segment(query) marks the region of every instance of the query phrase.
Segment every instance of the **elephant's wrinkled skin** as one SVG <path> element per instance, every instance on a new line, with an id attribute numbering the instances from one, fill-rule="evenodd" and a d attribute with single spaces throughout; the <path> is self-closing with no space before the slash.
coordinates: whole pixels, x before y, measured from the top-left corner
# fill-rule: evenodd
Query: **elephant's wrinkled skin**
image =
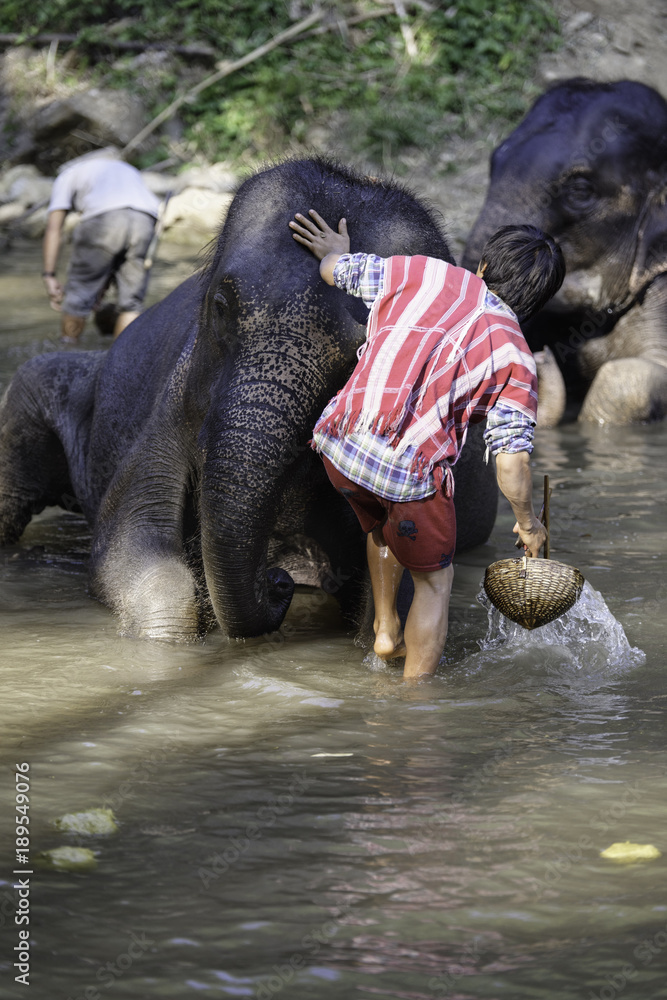
<path id="1" fill-rule="evenodd" d="M 93 529 L 91 591 L 119 614 L 123 633 L 179 640 L 193 639 L 217 621 L 230 636 L 252 636 L 278 629 L 290 603 L 295 582 L 282 566 L 298 565 L 303 556 L 330 569 L 327 584 L 349 613 L 357 601 L 366 563 L 363 536 L 349 507 L 329 485 L 320 458 L 308 447 L 313 425 L 328 399 L 346 382 L 365 334 L 366 311 L 362 304 L 320 280 L 316 258 L 293 240 L 288 224 L 296 212 L 315 207 L 333 225 L 346 216 L 353 247 L 385 255 L 422 253 L 451 260 L 447 244 L 431 214 L 400 186 L 364 178 L 321 161 L 293 161 L 255 175 L 240 187 L 207 266 L 129 326 L 107 353 L 65 352 L 40 356 L 22 365 L 5 396 L 0 417 L 0 540 L 17 540 L 32 515 L 48 504 L 72 507 L 75 497 Z M 471 434 L 457 469 L 460 548 L 486 541 L 494 523 L 497 495 L 493 471 L 483 463 L 480 429 Z"/>
<path id="2" fill-rule="evenodd" d="M 667 412 L 667 104 L 655 90 L 635 82 L 598 83 L 579 78 L 556 85 L 539 98 L 520 125 L 492 154 L 490 187 L 464 254 L 464 264 L 473 270 L 486 238 L 502 224 L 531 223 L 554 235 L 563 249 L 568 273 L 559 293 L 525 331 L 532 349 L 549 347 L 541 370 L 539 424 L 555 425 L 567 409 L 560 371 L 566 378 L 568 415 L 578 411 L 580 420 L 615 423 L 661 419 Z"/>

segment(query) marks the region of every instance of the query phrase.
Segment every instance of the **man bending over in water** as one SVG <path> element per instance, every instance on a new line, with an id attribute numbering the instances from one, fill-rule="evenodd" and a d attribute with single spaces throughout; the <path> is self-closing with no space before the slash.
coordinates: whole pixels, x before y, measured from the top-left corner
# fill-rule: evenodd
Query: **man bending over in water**
<path id="1" fill-rule="evenodd" d="M 446 642 L 456 534 L 451 467 L 461 454 L 469 423 L 487 419 L 485 442 L 496 458 L 497 484 L 510 503 L 517 521 L 514 528 L 530 556 L 537 556 L 547 533 L 534 514 L 529 460 L 536 420 L 537 382 L 535 362 L 519 326 L 544 306 L 562 284 L 565 268 L 561 249 L 551 237 L 532 226 L 506 226 L 493 235 L 485 246 L 477 273 L 425 256 L 381 258 L 371 254 L 351 254 L 345 219 L 340 220 L 337 233 L 311 208 L 308 218 L 298 213 L 290 224 L 294 238 L 318 257 L 322 279 L 363 300 L 370 309 L 366 340 L 351 378 L 326 407 L 314 429 L 313 446 L 321 454 L 331 483 L 351 504 L 367 537 L 367 553 L 375 607 L 375 653 L 384 659 L 405 656 L 404 679 L 434 674 Z M 409 569 L 414 583 L 414 595 L 403 633 L 395 605 L 403 568 Z"/>

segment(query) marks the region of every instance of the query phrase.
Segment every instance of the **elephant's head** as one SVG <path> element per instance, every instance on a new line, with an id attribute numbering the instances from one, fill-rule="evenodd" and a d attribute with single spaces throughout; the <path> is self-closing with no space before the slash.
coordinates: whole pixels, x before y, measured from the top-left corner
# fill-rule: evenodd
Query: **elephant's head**
<path id="1" fill-rule="evenodd" d="M 556 237 L 564 252 L 567 269 L 566 281 L 548 309 L 566 311 L 596 311 L 611 318 L 622 313 L 644 294 L 656 277 L 667 270 L 667 104 L 655 90 L 636 82 L 597 83 L 579 78 L 558 84 L 541 96 L 514 132 L 493 152 L 488 195 L 466 246 L 464 265 L 474 268 L 487 237 L 500 226 L 509 223 L 532 223 Z"/>

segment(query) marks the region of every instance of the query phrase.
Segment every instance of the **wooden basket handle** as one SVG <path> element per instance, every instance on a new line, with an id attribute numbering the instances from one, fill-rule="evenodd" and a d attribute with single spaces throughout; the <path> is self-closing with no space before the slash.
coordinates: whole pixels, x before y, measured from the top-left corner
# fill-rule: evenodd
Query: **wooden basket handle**
<path id="1" fill-rule="evenodd" d="M 544 544 L 543 551 L 544 558 L 549 558 L 550 551 L 549 542 L 550 518 L 549 502 L 551 491 L 549 484 L 549 476 L 544 474 L 544 496 L 542 506 L 539 513 L 538 518 L 543 524 L 547 532 L 547 538 Z M 515 547 L 519 549 L 524 546 L 519 536 L 515 542 Z"/>

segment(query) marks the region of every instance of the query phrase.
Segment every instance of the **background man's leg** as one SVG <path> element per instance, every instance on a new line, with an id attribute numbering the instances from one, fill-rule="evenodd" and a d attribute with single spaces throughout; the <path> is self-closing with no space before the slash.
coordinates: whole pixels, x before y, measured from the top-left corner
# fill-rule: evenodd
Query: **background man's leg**
<path id="1" fill-rule="evenodd" d="M 141 314 L 138 312 L 126 312 L 128 311 L 119 313 L 114 326 L 113 337 L 115 338 L 135 319 Z"/>

